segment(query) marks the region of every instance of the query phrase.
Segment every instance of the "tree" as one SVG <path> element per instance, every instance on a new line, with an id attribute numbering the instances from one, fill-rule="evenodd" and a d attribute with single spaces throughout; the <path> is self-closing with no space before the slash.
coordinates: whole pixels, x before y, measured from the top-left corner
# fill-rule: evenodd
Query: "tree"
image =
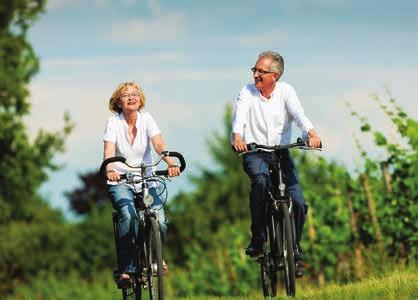
<path id="1" fill-rule="evenodd" d="M 63 252 L 58 255 L 56 251 L 63 247 L 68 247 L 66 236 L 70 227 L 63 224 L 62 214 L 50 208 L 37 194 L 38 188 L 47 178 L 47 171 L 57 169 L 52 159 L 56 153 L 64 150 L 64 140 L 73 128 L 68 116 L 64 117 L 64 128 L 57 132 L 51 133 L 40 130 L 33 142 L 30 142 L 23 118 L 29 113 L 30 109 L 28 84 L 39 69 L 39 60 L 35 54 L 33 49 L 26 39 L 26 33 L 39 14 L 44 10 L 45 0 L 10 0 L 0 2 L 0 165 L 0 271 L 0 292 L 9 291 L 13 288 L 14 283 L 27 280 L 42 269 L 57 270 L 65 271 L 61 260 L 71 261 L 72 254 Z"/>
<path id="2" fill-rule="evenodd" d="M 16 1 L 1 1 L 0 7 L 0 125 L 0 169 L 4 170 L 0 174 L 0 182 L 4 183 L 0 186 L 0 222 L 6 222 L 12 219 L 28 219 L 32 213 L 26 213 L 29 209 L 26 198 L 33 197 L 42 182 L 46 181 L 48 168 L 53 171 L 56 167 L 52 160 L 55 153 L 63 150 L 65 138 L 71 130 L 72 126 L 67 115 L 65 119 L 65 125 L 62 131 L 54 133 L 48 133 L 41 130 L 36 137 L 34 142 L 30 144 L 26 128 L 23 123 L 23 117 L 29 113 L 30 105 L 28 101 L 28 84 L 39 69 L 39 61 L 30 45 L 26 39 L 27 30 L 44 8 L 45 1 Z"/>
<path id="3" fill-rule="evenodd" d="M 102 176 L 98 171 L 92 171 L 84 174 L 80 174 L 79 177 L 82 182 L 81 187 L 69 192 L 66 192 L 65 194 L 70 204 L 71 209 L 80 215 L 90 214 L 94 208 L 95 209 L 104 205 L 108 202 L 108 195 L 106 187 L 106 182 Z"/>

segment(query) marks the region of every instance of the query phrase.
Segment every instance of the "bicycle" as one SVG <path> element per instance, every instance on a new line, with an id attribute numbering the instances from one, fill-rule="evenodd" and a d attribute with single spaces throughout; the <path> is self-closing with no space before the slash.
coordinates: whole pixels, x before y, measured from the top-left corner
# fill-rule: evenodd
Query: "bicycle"
<path id="1" fill-rule="evenodd" d="M 120 175 L 121 179 L 124 183 L 131 184 L 135 187 L 139 185 L 139 189 L 135 188 L 134 197 L 135 206 L 138 217 L 138 233 L 135 240 L 137 269 L 135 273 L 129 273 L 131 280 L 131 284 L 127 287 L 122 287 L 122 295 L 123 299 L 133 298 L 139 300 L 142 298 L 142 289 L 148 289 L 150 300 L 156 299 L 160 300 L 164 300 L 164 288 L 162 248 L 162 243 L 160 235 L 160 230 L 156 211 L 151 206 L 155 198 L 149 194 L 149 186 L 155 182 L 162 187 L 159 197 L 164 193 L 164 204 L 167 198 L 167 193 L 166 182 L 168 174 L 168 170 L 158 170 L 147 176 L 147 169 L 157 166 L 165 156 L 176 157 L 180 162 L 180 172 L 183 172 L 186 166 L 185 160 L 181 154 L 177 152 L 164 151 L 155 163 L 149 164 L 142 163 L 138 166 L 133 166 L 129 164 L 124 157 L 114 157 L 104 160 L 100 168 L 100 172 L 105 179 L 106 166 L 110 163 L 114 163 L 118 162 L 122 163 L 127 167 L 129 171 Z M 119 230 L 117 220 L 118 217 L 117 212 L 113 212 L 112 216 L 118 267 L 120 260 L 120 256 L 118 244 L 119 240 L 118 234 Z M 116 283 L 120 275 L 116 269 L 114 273 Z"/>
<path id="2" fill-rule="evenodd" d="M 263 254 L 256 259 L 260 266 L 260 274 L 263 293 L 265 297 L 272 297 L 277 295 L 278 276 L 278 271 L 282 272 L 287 295 L 293 297 L 296 295 L 295 257 L 295 252 L 297 248 L 295 237 L 295 228 L 291 197 L 286 191 L 286 186 L 284 183 L 281 164 L 281 157 L 286 150 L 297 147 L 306 150 L 310 149 L 321 150 L 322 145 L 318 148 L 311 148 L 299 137 L 296 143 L 285 145 L 266 146 L 253 143 L 247 145 L 248 151 L 242 154 L 257 152 L 272 152 L 274 164 L 269 165 L 271 184 L 268 190 L 268 198 L 266 202 L 266 241 L 263 246 Z"/>

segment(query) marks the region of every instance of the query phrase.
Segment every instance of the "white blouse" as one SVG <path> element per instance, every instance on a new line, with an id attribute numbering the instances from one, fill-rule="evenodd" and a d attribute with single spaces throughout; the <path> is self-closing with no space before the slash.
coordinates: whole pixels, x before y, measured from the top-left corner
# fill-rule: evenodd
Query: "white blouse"
<path id="1" fill-rule="evenodd" d="M 151 139 L 154 136 L 161 133 L 161 132 L 151 114 L 147 112 L 141 111 L 137 113 L 136 127 L 138 131 L 132 145 L 129 141 L 128 125 L 124 117 L 123 113 L 115 114 L 108 119 L 105 130 L 103 140 L 114 143 L 116 151 L 115 156 L 121 156 L 125 158 L 130 165 L 137 166 L 143 162 L 147 164 L 153 163 Z M 114 164 L 115 170 L 123 173 L 126 168 L 122 168 L 122 164 Z M 150 174 L 153 170 L 150 168 L 147 173 Z"/>

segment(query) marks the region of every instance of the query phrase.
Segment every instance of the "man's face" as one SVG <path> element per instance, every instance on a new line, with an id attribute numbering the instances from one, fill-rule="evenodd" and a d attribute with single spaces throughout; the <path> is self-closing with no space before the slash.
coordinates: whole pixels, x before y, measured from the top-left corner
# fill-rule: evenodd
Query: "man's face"
<path id="1" fill-rule="evenodd" d="M 271 72 L 270 70 L 270 66 L 272 62 L 272 59 L 268 57 L 263 57 L 258 60 L 253 70 L 254 70 L 253 74 L 255 86 L 257 89 L 262 90 L 266 88 L 270 88 L 274 86 L 279 75 L 278 73 Z"/>

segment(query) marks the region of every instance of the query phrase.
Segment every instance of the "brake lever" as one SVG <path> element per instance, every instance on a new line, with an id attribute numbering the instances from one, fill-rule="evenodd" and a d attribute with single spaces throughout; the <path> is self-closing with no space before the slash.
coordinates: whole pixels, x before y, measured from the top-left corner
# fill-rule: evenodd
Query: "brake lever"
<path id="1" fill-rule="evenodd" d="M 312 150 L 321 151 L 324 149 L 322 148 L 318 148 L 306 146 L 297 146 L 299 147 L 295 147 L 303 150 Z"/>
<path id="2" fill-rule="evenodd" d="M 243 152 L 238 153 L 239 156 L 243 156 L 244 154 L 258 152 L 264 152 L 260 149 L 256 149 L 258 148 L 254 149 Z"/>

